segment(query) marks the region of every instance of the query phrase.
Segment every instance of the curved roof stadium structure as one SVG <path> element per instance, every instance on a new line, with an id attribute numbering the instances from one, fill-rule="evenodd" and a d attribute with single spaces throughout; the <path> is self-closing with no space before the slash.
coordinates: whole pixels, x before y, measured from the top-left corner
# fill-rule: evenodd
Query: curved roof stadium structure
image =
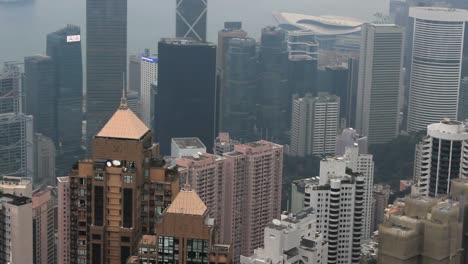
<path id="1" fill-rule="evenodd" d="M 361 27 L 366 21 L 354 18 L 335 16 L 315 16 L 293 13 L 288 13 L 282 12 L 273 14 L 274 18 L 281 28 L 289 31 L 300 30 L 305 30 L 315 34 L 324 36 L 341 35 L 346 35 L 356 33 L 360 33 Z"/>

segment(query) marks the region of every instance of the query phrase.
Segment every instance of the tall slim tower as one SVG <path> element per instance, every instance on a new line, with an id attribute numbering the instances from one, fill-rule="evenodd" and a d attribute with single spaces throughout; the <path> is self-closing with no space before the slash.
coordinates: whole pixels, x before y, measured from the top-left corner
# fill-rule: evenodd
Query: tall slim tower
<path id="1" fill-rule="evenodd" d="M 370 144 L 377 143 L 384 143 L 389 141 L 397 135 L 399 128 L 399 102 L 400 86 L 403 51 L 403 30 L 396 25 L 378 24 L 365 24 L 363 28 L 359 70 L 359 76 L 357 96 L 356 127 L 359 133 L 364 136 L 367 136 Z"/>
<path id="2" fill-rule="evenodd" d="M 176 37 L 187 38 L 191 38 L 195 40 L 202 41 L 206 41 L 207 29 L 207 4 L 208 0 L 176 0 Z"/>
<path id="3" fill-rule="evenodd" d="M 141 56 L 140 69 L 140 88 L 139 92 L 140 96 L 140 116 L 143 122 L 149 127 L 151 128 L 154 114 L 153 108 L 154 98 L 154 89 L 157 85 L 158 75 L 158 60 L 157 55 L 152 55 L 148 53 Z"/>
<path id="4" fill-rule="evenodd" d="M 215 137 L 216 97 L 216 45 L 209 43 L 178 38 L 174 39 L 164 39 L 159 42 L 158 86 L 155 101 L 154 123 L 156 136 L 161 146 L 161 154 L 170 155 L 171 138 L 182 137 L 198 137 L 208 149 L 212 150 Z"/>
<path id="5" fill-rule="evenodd" d="M 57 154 L 57 166 L 59 175 L 64 175 L 70 171 L 74 161 L 82 157 L 82 132 L 83 110 L 83 75 L 81 35 L 80 27 L 72 25 L 68 25 L 65 27 L 47 35 L 47 56 L 51 57 L 55 68 L 56 92 L 57 97 L 56 102 L 56 124 L 57 130 L 56 145 L 58 149 Z"/>
<path id="6" fill-rule="evenodd" d="M 118 107 L 121 95 L 122 80 L 126 73 L 127 61 L 127 0 L 87 0 L 86 12 L 87 38 L 87 90 L 86 94 L 87 124 L 87 130 L 88 148 L 91 144 L 91 139 L 104 125 L 111 116 L 116 108 Z"/>
<path id="7" fill-rule="evenodd" d="M 408 117 L 408 131 L 416 131 L 425 130 L 431 124 L 446 118 L 457 120 L 462 61 L 466 39 L 468 15 L 468 11 L 459 9 L 417 7 L 410 9 L 410 17 L 413 25 L 412 44 L 410 90 Z"/>

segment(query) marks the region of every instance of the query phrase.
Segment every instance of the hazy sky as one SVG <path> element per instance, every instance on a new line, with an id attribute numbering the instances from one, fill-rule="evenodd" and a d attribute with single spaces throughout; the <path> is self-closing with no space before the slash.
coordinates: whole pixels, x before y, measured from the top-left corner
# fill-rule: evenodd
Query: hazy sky
<path id="1" fill-rule="evenodd" d="M 69 23 L 80 25 L 85 33 L 85 0 L 32 0 L 32 3 L 21 5 L 0 5 L 0 63 L 6 60 L 22 60 L 24 56 L 45 53 L 45 35 Z M 313 15 L 339 15 L 370 19 L 374 13 L 379 12 L 388 13 L 388 0 L 209 0 L 208 29 L 208 35 L 209 41 L 215 41 L 217 31 L 223 27 L 224 21 L 233 20 L 240 20 L 244 23 L 244 27 L 251 36 L 258 37 L 261 27 L 273 24 L 272 12 L 279 11 L 300 12 Z M 158 40 L 162 37 L 170 37 L 174 35 L 175 29 L 175 0 L 128 0 L 128 47 L 130 52 L 136 52 L 141 51 L 145 48 L 155 48 Z"/>

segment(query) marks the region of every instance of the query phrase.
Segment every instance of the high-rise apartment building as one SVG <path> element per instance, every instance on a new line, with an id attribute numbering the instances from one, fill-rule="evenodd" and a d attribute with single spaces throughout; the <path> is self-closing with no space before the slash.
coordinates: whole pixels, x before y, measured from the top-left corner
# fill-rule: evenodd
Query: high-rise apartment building
<path id="1" fill-rule="evenodd" d="M 418 131 L 426 129 L 429 125 L 445 118 L 457 120 L 462 62 L 466 40 L 466 33 L 468 14 L 468 10 L 428 7 L 415 7 L 410 9 L 410 29 L 413 29 L 412 38 L 408 41 L 412 43 L 410 89 L 408 117 L 408 131 Z"/>
<path id="2" fill-rule="evenodd" d="M 9 194 L 2 194 L 0 197 L 0 263 L 34 263 L 33 252 L 33 224 L 32 205 L 31 198 L 24 196 L 20 196 Z"/>
<path id="3" fill-rule="evenodd" d="M 468 119 L 468 77 L 465 77 L 461 80 L 459 96 L 458 113 L 458 120 L 464 121 Z"/>
<path id="4" fill-rule="evenodd" d="M 225 68 L 225 56 L 229 46 L 228 44 L 231 39 L 236 38 L 243 38 L 247 37 L 247 33 L 242 28 L 242 22 L 224 22 L 224 29 L 220 30 L 218 33 L 217 59 L 217 67 L 223 69 Z"/>
<path id="5" fill-rule="evenodd" d="M 47 187 L 33 191 L 32 198 L 32 210 L 33 232 L 33 255 L 34 263 L 41 264 L 53 264 L 57 261 L 55 238 L 55 222 L 54 203 L 51 191 L 52 187 Z"/>
<path id="6" fill-rule="evenodd" d="M 221 131 L 228 132 L 234 139 L 248 141 L 255 139 L 254 131 L 256 119 L 256 90 L 258 78 L 257 67 L 257 62 L 258 58 L 256 49 L 257 45 L 255 39 L 249 38 L 232 38 L 227 42 L 224 60 L 223 76 L 221 94 L 221 114 L 220 123 Z"/>
<path id="7" fill-rule="evenodd" d="M 382 185 L 378 184 L 380 185 L 374 185 L 373 194 L 374 205 L 372 219 L 371 228 L 371 232 L 378 230 L 378 226 L 384 222 L 385 209 L 386 209 L 389 203 L 389 199 L 391 191 L 391 190 L 390 186 L 386 185 Z"/>
<path id="8" fill-rule="evenodd" d="M 411 263 L 420 264 L 432 263 L 436 264 L 449 263 L 461 263 L 462 247 L 462 235 L 463 225 L 460 207 L 460 203 L 446 198 L 439 199 L 428 197 L 413 196 L 396 201 L 399 203 L 394 205 L 395 209 L 391 208 L 385 222 L 379 226 L 378 263 L 385 264 L 407 264 Z"/>
<path id="9" fill-rule="evenodd" d="M 450 182 L 452 179 L 468 177 L 468 130 L 464 123 L 447 119 L 445 119 L 440 122 L 427 126 L 427 136 L 423 138 L 420 144 L 420 148 L 416 150 L 416 157 L 421 157 L 416 159 L 415 164 L 414 186 L 412 191 L 422 195 L 434 197 L 441 195 L 448 194 L 450 190 Z"/>
<path id="10" fill-rule="evenodd" d="M 356 128 L 360 134 L 368 137 L 369 144 L 385 143 L 397 136 L 399 131 L 399 125 L 401 73 L 403 58 L 403 30 L 399 27 L 395 25 L 379 24 L 365 24 L 363 28 L 361 48 L 359 63 L 359 81 L 357 93 Z"/>
<path id="11" fill-rule="evenodd" d="M 262 29 L 261 39 L 259 53 L 259 73 L 257 102 L 258 106 L 257 126 L 260 131 L 260 137 L 277 142 L 281 142 L 286 141 L 286 132 L 289 127 L 289 107 L 291 104 L 291 94 L 288 89 L 288 48 L 286 38 L 286 31 L 276 27 L 267 27 Z"/>
<path id="12" fill-rule="evenodd" d="M 86 64 L 87 81 L 86 90 L 86 105 L 87 137 L 88 153 L 92 142 L 91 138 L 96 135 L 112 115 L 119 104 L 122 92 L 122 85 L 123 79 L 126 75 L 127 63 L 127 0 L 86 0 Z"/>
<path id="13" fill-rule="evenodd" d="M 305 97 L 294 96 L 292 104 L 291 131 L 290 155 L 302 157 L 310 155 L 318 155 L 333 154 L 335 151 L 335 144 L 339 121 L 340 98 L 334 95 L 322 95 L 315 97 L 308 93 Z"/>
<path id="14" fill-rule="evenodd" d="M 57 93 L 55 75 L 56 75 L 56 71 L 54 63 L 51 57 L 47 56 L 38 55 L 36 56 L 26 57 L 24 62 L 25 68 L 24 89 L 25 103 L 26 101 L 25 110 L 26 114 L 34 116 L 34 131 L 42 134 L 50 138 L 56 143 L 57 137 L 57 108 Z"/>
<path id="15" fill-rule="evenodd" d="M 58 228 L 57 235 L 57 264 L 66 264 L 71 263 L 70 256 L 70 234 L 71 230 L 70 221 L 70 190 L 69 179 L 68 175 L 63 177 L 57 177 L 57 224 Z"/>
<path id="16" fill-rule="evenodd" d="M 155 134 L 161 147 L 161 154 L 170 155 L 171 138 L 184 137 L 198 137 L 206 146 L 208 150 L 212 149 L 216 131 L 215 119 L 217 106 L 216 83 L 216 46 L 210 43 L 196 41 L 184 39 L 162 39 L 159 43 L 158 87 L 155 99 L 155 107 L 154 120 Z"/>
<path id="17" fill-rule="evenodd" d="M 293 183 L 292 195 L 292 211 L 299 211 L 303 208 L 312 206 L 317 209 L 317 229 L 324 237 L 328 244 L 328 263 L 360 263 L 360 258 L 361 242 L 363 226 L 363 209 L 364 189 L 365 181 L 361 174 L 352 171 L 346 168 L 347 164 L 345 158 L 324 158 L 320 164 L 320 176 L 297 181 Z"/>
<path id="18" fill-rule="evenodd" d="M 363 216 L 362 221 L 362 239 L 369 239 L 372 234 L 372 221 L 374 202 L 373 194 L 374 186 L 374 166 L 373 155 L 369 154 L 361 154 L 359 146 L 357 144 L 346 148 L 345 153 L 343 157 L 347 162 L 346 166 L 354 172 L 356 173 L 360 173 L 364 181 L 363 190 L 363 201 L 362 205 L 363 207 L 362 212 Z"/>
<path id="19" fill-rule="evenodd" d="M 83 97 L 83 75 L 81 35 L 80 27 L 72 25 L 68 25 L 65 27 L 47 35 L 47 55 L 51 58 L 55 68 L 55 75 L 56 103 L 55 107 L 56 115 L 56 137 L 57 157 L 57 172 L 64 175 L 70 171 L 73 163 L 83 155 L 82 146 Z M 53 87 L 48 87 L 49 91 L 50 93 Z M 40 107 L 45 107 L 41 104 Z"/>
<path id="20" fill-rule="evenodd" d="M 82 160 L 72 172 L 69 179 L 70 191 L 70 237 L 70 257 L 71 263 L 123 263 L 136 249 L 141 235 L 146 233 L 154 234 L 154 225 L 159 213 L 163 211 L 171 202 L 179 189 L 179 183 L 176 170 L 167 166 L 164 161 L 159 158 L 159 146 L 152 143 L 152 134 L 149 128 L 128 108 L 126 99 L 122 98 L 120 107 L 93 140 L 93 146 L 92 159 Z"/>
<path id="21" fill-rule="evenodd" d="M 140 69 L 141 74 L 140 81 L 140 91 L 139 89 L 140 97 L 140 116 L 142 120 L 148 127 L 152 127 L 153 117 L 154 113 L 154 109 L 153 104 L 155 91 L 153 90 L 157 87 L 158 73 L 158 60 L 157 55 L 152 55 L 148 53 L 141 56 Z"/>
<path id="22" fill-rule="evenodd" d="M 176 37 L 185 38 L 191 38 L 198 41 L 206 41 L 207 31 L 207 12 L 208 8 L 207 4 L 208 0 L 176 0 Z"/>
<path id="23" fill-rule="evenodd" d="M 33 117 L 24 114 L 22 88 L 22 74 L 18 65 L 14 63 L 6 63 L 2 73 L 0 73 L 0 90 L 3 91 L 0 97 L 0 103 L 1 107 L 0 112 L 0 145 L 5 147 L 0 149 L 0 156 L 3 157 L 0 161 L 0 176 L 11 175 L 16 176 L 33 177 L 34 167 L 33 128 Z"/>
<path id="24" fill-rule="evenodd" d="M 56 148 L 54 142 L 49 138 L 41 134 L 36 133 L 34 136 L 34 160 L 35 164 L 34 175 L 34 186 L 47 185 L 55 185 L 56 176 Z"/>
<path id="25" fill-rule="evenodd" d="M 321 233 L 317 232 L 317 224 L 315 208 L 309 207 L 296 214 L 282 214 L 280 219 L 275 219 L 265 228 L 264 235 L 264 247 L 256 249 L 254 255 L 249 257 L 241 256 L 240 264 L 257 264 L 261 263 L 282 264 L 291 264 L 295 263 L 312 264 L 316 264 L 327 263 L 328 254 L 328 245 Z"/>

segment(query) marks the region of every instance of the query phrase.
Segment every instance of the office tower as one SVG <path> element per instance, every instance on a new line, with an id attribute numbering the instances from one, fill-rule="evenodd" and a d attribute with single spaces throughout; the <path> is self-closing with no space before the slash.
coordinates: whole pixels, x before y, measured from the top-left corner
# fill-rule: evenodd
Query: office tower
<path id="1" fill-rule="evenodd" d="M 358 144 L 359 148 L 359 153 L 362 154 L 367 154 L 368 150 L 367 142 L 367 138 L 366 137 L 362 137 L 358 134 L 357 133 L 355 129 L 351 128 L 346 128 L 344 129 L 343 129 L 342 133 L 337 136 L 336 143 L 335 154 L 336 156 L 340 156 L 344 155 L 345 151 L 345 148 L 355 146 L 353 145 Z"/>
<path id="2" fill-rule="evenodd" d="M 361 135 L 368 137 L 369 144 L 375 144 L 386 143 L 398 135 L 399 129 L 399 102 L 403 47 L 403 33 L 402 29 L 395 25 L 379 24 L 365 24 L 363 30 L 361 50 L 359 63 L 359 82 L 357 94 L 356 128 Z"/>
<path id="3" fill-rule="evenodd" d="M 126 94 L 128 107 L 138 116 L 140 116 L 140 100 L 139 93 L 134 91 L 127 91 Z"/>
<path id="4" fill-rule="evenodd" d="M 255 250 L 254 256 L 249 257 L 241 256 L 240 264 L 250 264 L 265 263 L 278 264 L 283 263 L 288 264 L 297 263 L 312 264 L 327 263 L 327 256 L 328 244 L 324 239 L 322 234 L 318 233 L 316 227 L 316 215 L 315 208 L 309 207 L 297 214 L 281 214 L 281 220 L 275 219 L 265 228 L 264 235 L 264 247 Z"/>
<path id="5" fill-rule="evenodd" d="M 229 133 L 224 132 L 220 132 L 216 138 L 215 140 L 214 147 L 214 154 L 218 155 L 222 155 L 225 153 L 234 151 L 234 146 L 238 144 L 240 144 L 240 142 L 231 138 L 230 137 Z"/>
<path id="6" fill-rule="evenodd" d="M 346 166 L 354 172 L 356 173 L 360 173 L 362 177 L 364 182 L 363 189 L 363 202 L 362 204 L 363 208 L 362 212 L 363 216 L 362 221 L 362 239 L 365 240 L 370 238 L 373 232 L 372 227 L 373 208 L 374 202 L 373 194 L 374 186 L 374 166 L 373 155 L 369 154 L 360 154 L 360 147 L 356 144 L 346 148 L 345 153 L 343 157 L 347 162 Z"/>
<path id="7" fill-rule="evenodd" d="M 291 131 L 290 155 L 302 157 L 313 155 L 319 155 L 333 154 L 335 151 L 335 146 L 336 136 L 338 128 L 339 118 L 340 98 L 333 95 L 322 95 L 318 97 L 313 97 L 310 93 L 303 97 L 294 96 L 292 104 Z"/>
<path id="8" fill-rule="evenodd" d="M 0 151 L 0 156 L 3 157 L 0 161 L 0 176 L 11 175 L 16 176 L 33 177 L 34 168 L 33 127 L 33 117 L 24 114 L 22 104 L 23 100 L 22 95 L 22 74 L 17 64 L 13 63 L 6 63 L 2 73 L 0 73 L 0 90 L 3 91 L 0 96 L 0 103 L 2 106 L 0 113 L 0 145 L 4 146 Z"/>
<path id="9" fill-rule="evenodd" d="M 0 182 L 0 192 L 4 194 L 9 194 L 13 195 L 18 196 L 32 197 L 32 179 L 28 177 L 7 176 L 3 176 L 1 181 Z"/>
<path id="10" fill-rule="evenodd" d="M 33 259 L 33 226 L 32 205 L 31 198 L 23 196 L 18 196 L 10 194 L 1 194 L 0 199 L 0 263 L 34 263 Z"/>
<path id="11" fill-rule="evenodd" d="M 390 0 L 389 5 L 389 14 L 390 16 L 393 20 L 395 24 L 401 27 L 406 27 L 408 22 L 409 12 L 409 1 L 401 0 Z"/>
<path id="12" fill-rule="evenodd" d="M 416 197 L 407 197 L 398 201 L 398 205 L 394 205 L 384 223 L 379 226 L 378 263 L 385 264 L 399 264 L 414 263 L 419 264 L 432 263 L 436 264 L 449 263 L 461 263 L 462 247 L 462 236 L 460 235 L 463 229 L 463 224 L 460 220 L 460 203 L 446 198 L 439 199 L 428 197 Z"/>
<path id="13" fill-rule="evenodd" d="M 183 39 L 162 39 L 159 43 L 158 87 L 155 99 L 155 134 L 161 147 L 161 154 L 166 155 L 170 154 L 170 139 L 178 137 L 197 137 L 206 145 L 207 149 L 212 150 L 215 136 L 216 97 L 216 46 L 209 43 Z"/>
<path id="14" fill-rule="evenodd" d="M 58 228 L 57 235 L 57 264 L 66 264 L 71 262 L 70 257 L 70 213 L 69 208 L 70 210 L 69 176 L 65 176 L 63 177 L 57 177 L 57 224 Z"/>
<path id="15" fill-rule="evenodd" d="M 451 179 L 468 177 L 468 151 L 468 130 L 465 124 L 460 122 L 448 119 L 444 119 L 439 123 L 432 124 L 427 127 L 427 136 L 422 139 L 421 143 L 421 148 L 419 154 L 421 158 L 416 160 L 420 162 L 419 169 L 415 169 L 414 181 L 413 191 L 426 196 L 436 197 L 444 194 L 448 194 L 450 190 L 450 181 Z"/>
<path id="16" fill-rule="evenodd" d="M 57 137 L 57 108 L 57 93 L 55 77 L 56 73 L 54 62 L 51 57 L 38 55 L 36 56 L 26 57 L 24 62 L 25 68 L 24 90 L 26 114 L 34 116 L 34 131 L 42 134 L 50 138 L 56 143 Z"/>
<path id="17" fill-rule="evenodd" d="M 285 134 L 289 127 L 288 107 L 290 106 L 291 94 L 287 88 L 288 82 L 288 51 L 286 39 L 286 31 L 275 27 L 267 27 L 262 29 L 259 57 L 259 74 L 257 103 L 258 105 L 258 113 L 257 126 L 260 130 L 261 138 L 272 140 L 276 142 L 281 142 L 285 141 Z"/>
<path id="18" fill-rule="evenodd" d="M 458 120 L 459 120 L 463 121 L 468 119 L 468 77 L 465 77 L 461 80 L 459 96 L 458 115 Z"/>
<path id="19" fill-rule="evenodd" d="M 57 31 L 47 35 L 47 56 L 51 57 L 55 70 L 56 105 L 54 105 L 56 113 L 56 133 L 57 137 L 55 142 L 57 149 L 57 172 L 64 175 L 70 171 L 73 163 L 83 155 L 82 146 L 83 97 L 83 72 L 80 27 L 72 25 L 69 25 Z M 40 111 L 42 111 L 44 106 L 40 105 Z M 52 87 L 47 88 L 52 91 Z"/>
<path id="20" fill-rule="evenodd" d="M 326 66 L 321 68 L 318 73 L 319 78 L 318 83 L 318 92 L 326 92 L 338 96 L 340 99 L 340 127 L 343 127 L 348 117 L 347 108 L 346 104 L 348 100 L 348 68 L 345 63 L 344 64 L 336 65 Z"/>
<path id="21" fill-rule="evenodd" d="M 86 106 L 87 144 L 89 154 L 92 141 L 92 137 L 96 135 L 112 115 L 119 104 L 122 92 L 122 82 L 125 75 L 126 77 L 127 59 L 127 0 L 87 0 L 86 3 L 86 41 L 87 39 L 86 48 L 86 71 L 87 75 Z"/>
<path id="22" fill-rule="evenodd" d="M 391 191 L 390 187 L 391 186 L 378 184 L 379 185 L 374 185 L 373 192 L 373 201 L 374 199 L 373 213 L 371 227 L 371 232 L 378 230 L 378 226 L 384 222 L 385 209 L 386 209 L 389 203 L 389 199 Z"/>
<path id="23" fill-rule="evenodd" d="M 196 156 L 200 154 L 200 153 L 204 153 L 208 152 L 204 144 L 197 138 L 192 138 L 175 138 L 171 139 L 171 157 L 178 159 L 180 158 L 187 157 Z"/>
<path id="24" fill-rule="evenodd" d="M 141 84 L 141 56 L 139 55 L 131 55 L 129 56 L 128 75 L 128 91 L 134 91 L 139 93 L 140 92 Z"/>
<path id="25" fill-rule="evenodd" d="M 345 104 L 346 118 L 346 127 L 356 127 L 357 96 L 359 81 L 359 59 L 355 58 L 348 58 L 348 74 L 347 93 L 346 91 L 347 97 L 347 101 L 344 103 L 342 99 L 342 104 Z"/>
<path id="26" fill-rule="evenodd" d="M 328 263 L 360 263 L 360 253 L 363 224 L 363 205 L 364 193 L 363 189 L 365 184 L 364 178 L 358 173 L 356 173 L 346 168 L 347 163 L 343 158 L 329 157 L 320 161 L 320 176 L 301 180 L 294 182 L 291 196 L 292 200 L 292 211 L 298 211 L 305 207 L 314 206 L 317 210 L 317 230 L 324 235 L 325 240 L 328 241 Z M 303 186 L 303 188 L 295 188 L 295 186 Z M 296 183 L 302 180 L 302 183 Z"/>
<path id="27" fill-rule="evenodd" d="M 256 105 L 256 96 L 258 76 L 257 69 L 257 44 L 255 40 L 251 38 L 233 38 L 228 41 L 226 48 L 223 76 L 223 83 L 221 101 L 221 131 L 227 132 L 234 138 L 238 140 L 250 141 L 255 139 Z"/>
<path id="28" fill-rule="evenodd" d="M 57 254 L 56 256 L 55 233 L 55 224 L 54 203 L 51 191 L 52 187 L 47 187 L 33 191 L 32 198 L 32 210 L 33 232 L 33 255 L 34 263 L 41 264 L 52 264 L 56 263 Z"/>
<path id="29" fill-rule="evenodd" d="M 55 185 L 56 173 L 56 150 L 54 142 L 49 138 L 41 134 L 36 133 L 34 136 L 34 150 L 35 148 L 34 157 L 35 166 L 34 173 L 35 171 L 34 180 L 34 186 L 47 185 Z"/>
<path id="30" fill-rule="evenodd" d="M 70 255 L 71 263 L 80 263 L 84 261 L 92 263 L 121 263 L 129 257 L 135 250 L 141 234 L 154 234 L 154 228 L 158 213 L 163 211 L 171 202 L 178 191 L 179 185 L 176 169 L 168 167 L 159 157 L 159 146 L 152 143 L 152 134 L 148 127 L 128 108 L 126 99 L 122 98 L 120 107 L 93 140 L 93 147 L 92 158 L 80 161 L 70 175 L 69 181 L 70 209 L 70 227 L 77 227 L 70 230 Z"/>
<path id="31" fill-rule="evenodd" d="M 218 33 L 217 59 L 217 68 L 225 69 L 225 59 L 226 53 L 229 47 L 228 43 L 231 39 L 236 38 L 247 38 L 247 33 L 242 28 L 242 22 L 224 22 L 224 29 L 220 30 Z"/>
<path id="32" fill-rule="evenodd" d="M 207 28 L 207 4 L 208 0 L 176 0 L 176 37 L 185 38 L 191 38 L 198 41 L 206 42 Z"/>
<path id="33" fill-rule="evenodd" d="M 293 55 L 289 55 L 289 60 L 288 79 L 290 92 L 293 94 L 297 94 L 303 96 L 308 93 L 313 94 L 317 94 L 318 70 L 318 60 L 308 55 L 300 54 L 295 54 Z"/>
<path id="34" fill-rule="evenodd" d="M 415 7 L 410 9 L 410 17 L 414 25 L 414 29 L 412 42 L 413 46 L 412 55 L 410 85 L 410 91 L 408 119 L 408 132 L 424 130 L 429 125 L 445 118 L 456 120 L 459 101 L 459 95 L 462 61 L 465 39 L 465 30 L 468 19 L 468 11 L 459 9 Z M 447 43 L 447 39 L 452 40 Z"/>
<path id="35" fill-rule="evenodd" d="M 158 59 L 156 55 L 149 54 L 149 51 L 141 57 L 141 63 L 140 61 L 141 69 L 141 78 L 140 76 L 141 84 L 139 92 L 140 94 L 141 113 L 140 115 L 142 120 L 148 127 L 152 126 L 154 111 L 153 103 L 154 97 L 154 87 L 157 87 L 158 75 Z"/>

